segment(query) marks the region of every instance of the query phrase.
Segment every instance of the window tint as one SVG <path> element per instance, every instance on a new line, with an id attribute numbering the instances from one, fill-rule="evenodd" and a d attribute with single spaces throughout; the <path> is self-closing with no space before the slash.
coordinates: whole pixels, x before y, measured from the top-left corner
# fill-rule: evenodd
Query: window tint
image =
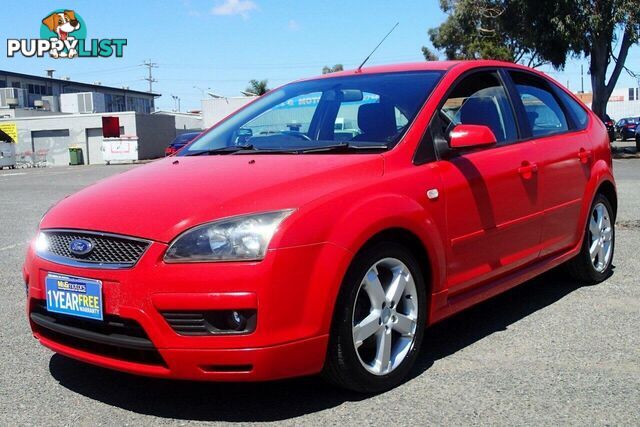
<path id="1" fill-rule="evenodd" d="M 495 72 L 481 72 L 475 73 L 461 81 L 454 89 L 445 102 L 441 110 L 442 116 L 448 123 L 449 131 L 457 124 L 471 124 L 488 126 L 493 132 L 498 143 L 517 140 L 517 132 L 513 115 L 505 90 Z"/>
<path id="2" fill-rule="evenodd" d="M 533 136 L 543 136 L 568 131 L 569 128 L 567 119 L 559 103 L 545 82 L 538 78 L 527 74 L 515 72 L 511 72 L 511 75 L 524 106 L 526 113 L 529 126 Z"/>
<path id="3" fill-rule="evenodd" d="M 588 115 L 584 108 L 569 95 L 562 90 L 558 90 L 561 99 L 567 109 L 570 110 L 574 117 L 578 129 L 583 129 L 586 127 L 588 120 Z"/>

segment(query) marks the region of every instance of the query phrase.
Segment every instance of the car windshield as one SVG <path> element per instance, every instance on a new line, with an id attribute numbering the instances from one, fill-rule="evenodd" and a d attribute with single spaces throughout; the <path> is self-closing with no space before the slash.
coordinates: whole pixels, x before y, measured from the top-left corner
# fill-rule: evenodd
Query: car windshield
<path id="1" fill-rule="evenodd" d="M 385 150 L 394 146 L 399 141 L 444 72 L 438 71 L 418 72 L 404 72 L 324 78 L 293 83 L 268 93 L 251 104 L 222 122 L 188 146 L 179 155 L 219 154 L 245 151 L 259 152 L 318 153 L 337 149 L 341 152 L 366 152 L 372 150 Z"/>

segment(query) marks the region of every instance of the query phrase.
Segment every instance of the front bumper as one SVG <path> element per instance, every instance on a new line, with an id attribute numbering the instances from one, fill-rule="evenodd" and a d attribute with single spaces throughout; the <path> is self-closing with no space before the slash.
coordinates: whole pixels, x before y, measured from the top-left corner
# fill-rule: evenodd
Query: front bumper
<path id="1" fill-rule="evenodd" d="M 343 275 L 351 258 L 350 252 L 329 243 L 325 243 L 273 250 L 260 262 L 199 263 L 195 264 L 166 264 L 161 260 L 167 245 L 155 241 L 133 269 L 107 270 L 72 267 L 43 260 L 29 250 L 24 270 L 25 282 L 29 284 L 27 309 L 34 336 L 45 346 L 57 352 L 82 361 L 135 374 L 172 378 L 202 380 L 266 380 L 313 374 L 322 370 L 334 304 Z M 114 352 L 97 351 L 97 346 L 80 345 L 79 341 L 70 340 L 34 321 L 32 314 L 45 298 L 44 285 L 46 274 L 51 273 L 102 280 L 104 315 L 132 321 L 139 325 L 159 356 L 159 361 L 151 362 Z M 257 312 L 256 331 L 243 335 L 219 335 L 189 336 L 176 333 L 161 314 L 166 311 L 213 310 L 253 309 Z"/>

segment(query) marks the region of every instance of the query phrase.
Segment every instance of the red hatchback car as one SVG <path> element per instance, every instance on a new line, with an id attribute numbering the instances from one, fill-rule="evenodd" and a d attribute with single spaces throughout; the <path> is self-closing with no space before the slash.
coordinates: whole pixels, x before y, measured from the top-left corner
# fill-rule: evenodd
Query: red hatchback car
<path id="1" fill-rule="evenodd" d="M 611 274 L 617 201 L 608 137 L 604 124 L 569 92 L 541 73 L 518 65 L 491 61 L 435 62 L 366 68 L 291 83 L 266 94 L 214 126 L 176 155 L 104 180 L 61 201 L 46 213 L 27 255 L 23 273 L 28 293 L 28 316 L 35 338 L 54 351 L 85 362 L 136 374 L 196 380 L 245 381 L 266 380 L 320 373 L 340 386 L 364 392 L 378 392 L 398 385 L 414 365 L 426 327 L 565 262 L 579 283 L 598 283 Z"/>

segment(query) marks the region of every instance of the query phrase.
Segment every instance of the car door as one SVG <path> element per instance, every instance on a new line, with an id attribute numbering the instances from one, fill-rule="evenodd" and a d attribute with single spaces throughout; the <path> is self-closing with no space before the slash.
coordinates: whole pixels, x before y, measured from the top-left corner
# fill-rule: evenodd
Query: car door
<path id="1" fill-rule="evenodd" d="M 540 182 L 541 205 L 544 212 L 544 223 L 542 231 L 542 256 L 565 249 L 576 244 L 582 234 L 582 225 L 578 223 L 582 200 L 590 176 L 592 160 L 592 143 L 586 129 L 588 116 L 579 104 L 541 77 L 526 72 L 513 71 L 509 73 L 527 116 L 527 128 L 538 147 L 541 157 L 538 163 Z"/>
<path id="2" fill-rule="evenodd" d="M 447 278 L 450 297 L 534 260 L 538 257 L 542 221 L 540 209 L 539 182 L 536 166 L 539 157 L 534 142 L 518 142 L 519 134 L 512 105 L 498 72 L 490 70 L 476 72 L 464 78 L 454 86 L 431 123 L 429 130 L 441 158 L 437 165 L 443 182 L 446 209 L 447 239 Z M 447 135 L 458 123 L 490 126 L 498 142 L 495 146 L 472 150 L 460 151 L 447 148 Z"/>

